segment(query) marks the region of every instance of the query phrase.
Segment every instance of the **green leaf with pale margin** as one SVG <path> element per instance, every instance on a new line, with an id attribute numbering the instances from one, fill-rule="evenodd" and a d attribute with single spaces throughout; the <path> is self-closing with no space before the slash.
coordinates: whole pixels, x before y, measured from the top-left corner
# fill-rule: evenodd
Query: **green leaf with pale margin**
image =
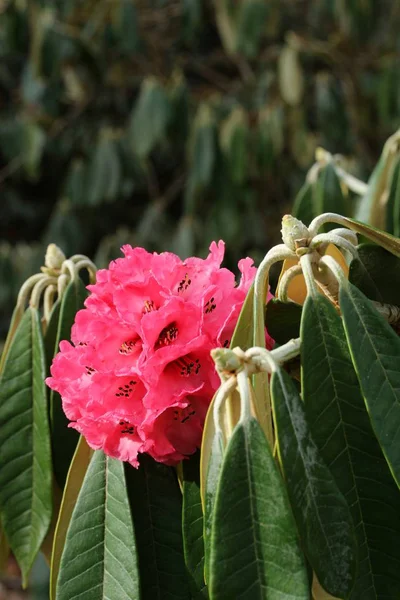
<path id="1" fill-rule="evenodd" d="M 400 547 L 397 541 L 400 535 L 400 495 L 372 429 L 350 355 L 341 319 L 334 307 L 325 297 L 307 298 L 303 311 L 301 338 L 302 372 L 302 391 L 306 413 L 314 439 L 341 492 L 345 496 L 353 518 L 358 546 L 358 571 L 351 597 L 354 600 L 378 600 L 383 597 L 394 600 L 400 597 Z"/>
<path id="2" fill-rule="evenodd" d="M 251 418 L 247 421 L 237 425 L 226 450 L 220 478 L 214 512 L 211 545 L 210 576 L 210 595 L 213 600 L 239 599 L 244 600 L 305 600 L 310 598 L 308 578 L 303 556 L 300 549 L 295 525 L 283 482 L 261 427 L 255 419 Z"/>
<path id="3" fill-rule="evenodd" d="M 361 291 L 351 284 L 341 285 L 339 299 L 347 340 L 355 369 L 357 373 L 372 425 L 395 480 L 400 486 L 400 339 Z"/>
<path id="4" fill-rule="evenodd" d="M 183 526 L 183 541 L 185 560 L 188 571 L 189 581 L 193 600 L 204 600 L 208 598 L 208 593 L 204 581 L 204 552 L 203 529 L 203 514 L 200 495 L 199 468 L 200 453 L 198 452 L 188 460 L 182 461 L 183 477 L 183 506 L 182 510 Z"/>
<path id="5" fill-rule="evenodd" d="M 395 161 L 392 168 L 393 169 L 391 179 L 389 194 L 385 209 L 386 217 L 385 230 L 394 235 L 399 236 L 400 232 L 400 212 L 399 214 L 400 206 L 400 157 L 396 157 Z"/>
<path id="6" fill-rule="evenodd" d="M 396 154 L 392 152 L 385 152 L 385 148 L 377 164 L 368 181 L 368 187 L 366 193 L 358 204 L 355 216 L 359 222 L 371 224 L 365 227 L 378 226 L 385 227 L 385 212 L 382 208 L 382 197 L 386 192 L 389 174 L 391 170 L 393 162 L 396 158 Z"/>
<path id="7" fill-rule="evenodd" d="M 99 449 L 94 453 L 86 474 L 73 512 L 62 555 L 56 593 L 57 600 L 70 600 L 77 598 L 88 600 L 137 600 L 139 596 L 139 576 L 134 534 L 122 462 L 107 456 Z"/>
<path id="8" fill-rule="evenodd" d="M 268 301 L 265 320 L 267 330 L 270 336 L 274 339 L 276 343 L 281 345 L 287 342 L 291 339 L 295 339 L 299 337 L 301 317 L 302 313 L 302 307 L 294 302 L 282 302 L 276 299 Z"/>
<path id="9" fill-rule="evenodd" d="M 280 462 L 282 466 L 292 507 L 306 555 L 322 586 L 333 596 L 347 597 L 353 585 L 356 567 L 356 548 L 355 533 L 349 509 L 345 499 L 339 490 L 312 437 L 306 417 L 303 403 L 289 375 L 283 369 L 279 369 L 271 376 L 271 391 Z"/>
<path id="10" fill-rule="evenodd" d="M 396 256 L 400 257 L 400 239 L 379 229 L 358 221 L 345 217 L 343 217 L 346 226 L 350 229 L 364 236 Z"/>
<path id="11" fill-rule="evenodd" d="M 62 491 L 64 487 L 69 467 L 78 442 L 79 436 L 78 432 L 68 426 L 69 422 L 62 408 L 62 403 L 60 395 L 56 392 L 52 390 L 50 393 L 50 413 L 54 477 Z M 77 312 L 81 309 L 87 296 L 87 292 L 81 279 L 79 277 L 69 283 L 65 291 L 61 301 L 58 324 L 57 335 L 54 353 L 59 352 L 59 343 L 63 340 L 70 340 L 72 326 Z"/>
<path id="12" fill-rule="evenodd" d="M 171 600 L 191 600 L 191 596 L 184 556 L 182 532 L 182 496 L 174 469 L 156 462 L 148 456 L 142 455 L 140 461 L 140 467 L 136 469 L 126 463 L 125 470 L 131 507 L 131 511 L 134 524 L 140 576 L 140 600 L 151 600 L 165 598 Z"/>
<path id="13" fill-rule="evenodd" d="M 204 514 L 204 535 L 205 561 L 205 580 L 208 585 L 209 580 L 211 548 L 211 538 L 213 515 L 218 485 L 224 454 L 224 446 L 221 434 L 215 434 L 212 440 L 211 450 L 208 462 L 208 466 L 206 475 L 204 497 L 204 504 L 203 508 Z"/>
<path id="14" fill-rule="evenodd" d="M 50 576 L 50 600 L 56 600 L 56 589 L 61 559 L 69 525 L 71 520 L 72 514 L 86 473 L 94 451 L 89 447 L 84 437 L 81 436 L 76 449 L 68 474 L 57 521 L 52 550 Z"/>
<path id="15" fill-rule="evenodd" d="M 8 351 L 0 381 L 0 483 L 0 511 L 2 524 L 8 540 L 21 568 L 24 585 L 26 585 L 29 573 L 50 524 L 52 508 L 52 492 L 51 457 L 45 383 L 45 360 L 40 318 L 37 310 L 30 307 L 26 311 L 15 333 Z"/>
<path id="16" fill-rule="evenodd" d="M 400 259 L 384 249 L 378 246 L 371 244 L 363 244 L 358 247 L 358 258 L 353 259 L 350 266 L 349 277 L 349 281 L 364 293 L 369 299 L 377 301 L 396 305 L 400 305 Z"/>

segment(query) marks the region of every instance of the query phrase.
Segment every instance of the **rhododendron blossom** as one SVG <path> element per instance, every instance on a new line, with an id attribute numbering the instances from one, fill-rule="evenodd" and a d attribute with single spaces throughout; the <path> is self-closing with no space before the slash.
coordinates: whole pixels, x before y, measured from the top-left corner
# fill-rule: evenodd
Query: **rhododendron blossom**
<path id="1" fill-rule="evenodd" d="M 91 293 L 85 302 L 85 308 L 77 313 L 71 334 L 72 344 L 62 340 L 59 352 L 53 362 L 47 384 L 61 394 L 64 412 L 71 421 L 70 425 L 81 433 L 93 449 L 102 449 L 106 454 L 138 466 L 138 453 L 148 453 L 157 461 L 172 465 L 193 453 L 200 445 L 205 416 L 212 397 L 220 382 L 209 352 L 214 348 L 229 345 L 246 294 L 257 272 L 250 257 L 238 262 L 241 278 L 237 287 L 233 272 L 220 267 L 224 253 L 224 242 L 211 243 L 209 256 L 205 259 L 192 258 L 182 261 L 173 253 L 152 254 L 141 248 L 122 247 L 125 257 L 113 261 L 107 269 L 98 271 L 96 284 L 87 286 Z M 272 346 L 272 341 L 266 333 L 267 348 Z"/>

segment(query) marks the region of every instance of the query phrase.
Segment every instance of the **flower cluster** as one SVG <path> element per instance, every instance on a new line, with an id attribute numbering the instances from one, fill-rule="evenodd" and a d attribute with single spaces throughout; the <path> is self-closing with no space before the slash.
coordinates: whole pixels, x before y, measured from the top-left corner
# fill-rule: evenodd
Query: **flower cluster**
<path id="1" fill-rule="evenodd" d="M 152 254 L 141 248 L 122 247 L 125 256 L 111 263 L 109 269 L 98 271 L 96 284 L 87 286 L 91 293 L 85 303 L 85 308 L 77 313 L 71 336 L 73 344 L 66 341 L 60 342 L 60 350 L 53 362 L 47 384 L 61 395 L 65 412 L 73 427 L 84 435 L 89 445 L 96 449 L 102 448 L 105 453 L 138 466 L 138 453 L 148 453 L 157 461 L 172 465 L 193 453 L 200 444 L 206 411 L 220 381 L 209 353 L 214 348 L 229 345 L 241 307 L 256 271 L 251 258 L 240 260 L 241 281 L 237 287 L 233 272 L 220 267 L 224 253 L 224 242 L 213 242 L 207 259 L 190 258 L 183 262 L 173 253 Z M 271 347 L 271 340 L 267 335 L 267 344 Z"/>

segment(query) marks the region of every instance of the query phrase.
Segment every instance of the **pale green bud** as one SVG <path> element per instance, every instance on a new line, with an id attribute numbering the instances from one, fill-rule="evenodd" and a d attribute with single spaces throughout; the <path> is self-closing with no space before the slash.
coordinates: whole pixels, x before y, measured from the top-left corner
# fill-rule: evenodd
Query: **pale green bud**
<path id="1" fill-rule="evenodd" d="M 299 245 L 305 245 L 304 242 L 310 238 L 310 234 L 308 229 L 301 221 L 290 215 L 284 215 L 282 222 L 282 227 L 281 231 L 282 235 L 282 239 L 285 245 L 289 248 L 294 251 L 298 248 Z M 296 242 L 300 242 L 300 241 L 304 243 L 300 244 L 296 244 Z"/>
<path id="2" fill-rule="evenodd" d="M 48 245 L 45 256 L 45 268 L 52 270 L 59 270 L 66 259 L 65 255 L 59 247 L 56 244 L 52 243 Z"/>

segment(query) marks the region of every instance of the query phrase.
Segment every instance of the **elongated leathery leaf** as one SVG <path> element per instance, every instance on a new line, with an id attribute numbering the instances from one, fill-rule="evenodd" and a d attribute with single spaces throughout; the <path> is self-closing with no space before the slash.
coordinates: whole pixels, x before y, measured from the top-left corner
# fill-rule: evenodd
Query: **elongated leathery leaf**
<path id="1" fill-rule="evenodd" d="M 400 495 L 372 429 L 348 348 L 341 318 L 330 302 L 322 297 L 308 298 L 304 306 L 301 331 L 302 367 L 302 391 L 306 412 L 314 439 L 339 488 L 346 498 L 352 514 L 358 545 L 358 570 L 351 599 L 376 600 L 382 597 L 392 600 L 400 598 L 400 547 L 397 541 L 400 535 Z"/>
<path id="2" fill-rule="evenodd" d="M 177 480 L 175 470 L 170 467 L 157 463 L 148 456 L 142 455 L 140 462 L 140 466 L 137 470 L 126 463 L 125 468 L 132 514 L 134 523 L 140 574 L 140 600 L 168 599 L 173 600 L 191 600 L 191 596 L 184 557 L 182 533 L 182 496 Z"/>
<path id="3" fill-rule="evenodd" d="M 284 370 L 280 369 L 271 376 L 271 391 L 278 443 L 278 449 L 291 502 L 303 545 L 309 561 L 323 587 L 332 595 L 346 598 L 352 588 L 356 566 L 356 553 L 355 534 L 349 509 L 330 472 L 323 460 L 313 439 L 306 419 L 303 403 L 289 375 Z"/>
<path id="4" fill-rule="evenodd" d="M 0 507 L 2 524 L 8 540 L 21 568 L 25 585 L 31 567 L 48 529 L 51 517 L 51 487 L 52 483 L 50 443 L 46 401 L 44 348 L 38 311 L 28 307 L 15 333 L 6 358 L 0 382 Z"/>
<path id="5" fill-rule="evenodd" d="M 193 456 L 182 463 L 183 473 L 183 541 L 185 560 L 189 575 L 189 579 L 193 600 L 203 600 L 208 598 L 208 593 L 204 581 L 204 552 L 203 529 L 203 515 L 200 496 L 199 471 L 199 451 Z"/>
<path id="6" fill-rule="evenodd" d="M 122 462 L 105 456 L 100 450 L 94 453 L 88 469 L 71 519 L 61 560 L 59 576 L 57 584 L 57 600 L 70 600 L 77 598 L 84 600 L 137 600 L 139 596 L 139 577 L 135 544 L 135 538 L 130 511 Z"/>
<path id="7" fill-rule="evenodd" d="M 352 262 L 350 266 L 349 277 L 349 281 L 364 293 L 369 299 L 377 301 L 396 305 L 400 305 L 400 259 L 383 248 L 374 244 L 361 244 L 358 248 L 358 256 Z"/>
<path id="8" fill-rule="evenodd" d="M 211 538 L 213 514 L 218 485 L 219 478 L 223 460 L 224 450 L 223 440 L 221 434 L 215 434 L 212 444 L 208 465 L 205 488 L 204 507 L 204 536 L 205 558 L 205 577 L 206 583 L 208 583 L 210 566 Z"/>
<path id="9" fill-rule="evenodd" d="M 307 573 L 302 554 L 299 547 L 296 528 L 282 480 L 261 427 L 252 417 L 248 422 L 238 424 L 229 443 L 225 454 L 214 512 L 210 569 L 210 595 L 213 600 L 239 599 L 244 600 L 305 600 L 310 597 Z"/>
<path id="10" fill-rule="evenodd" d="M 61 489 L 63 489 L 69 468 L 79 437 L 77 431 L 67 426 L 69 422 L 63 411 L 60 395 L 52 389 L 50 396 L 50 406 L 53 460 L 54 468 L 54 473 L 57 483 Z M 87 295 L 85 287 L 81 279 L 77 278 L 69 283 L 62 298 L 60 307 L 56 342 L 55 347 L 55 354 L 59 349 L 59 344 L 61 340 L 70 340 L 71 330 L 76 314 L 82 307 Z"/>
<path id="11" fill-rule="evenodd" d="M 88 445 L 84 437 L 80 437 L 67 477 L 55 531 L 52 549 L 50 579 L 50 600 L 56 600 L 56 588 L 62 554 L 69 526 L 74 508 L 85 476 L 93 454 L 93 450 Z"/>
<path id="12" fill-rule="evenodd" d="M 376 435 L 396 482 L 400 486 L 400 339 L 361 291 L 347 281 L 346 285 L 341 286 L 339 299 L 348 343 L 372 424 Z"/>

